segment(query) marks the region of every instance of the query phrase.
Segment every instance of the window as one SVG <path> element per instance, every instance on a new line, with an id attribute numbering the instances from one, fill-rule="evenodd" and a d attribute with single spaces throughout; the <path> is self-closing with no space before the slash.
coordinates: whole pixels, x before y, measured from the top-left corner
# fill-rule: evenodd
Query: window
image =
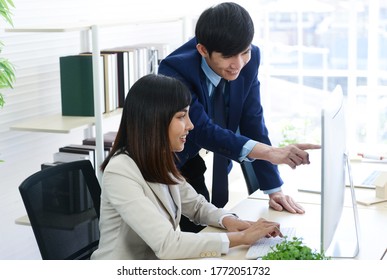
<path id="1" fill-rule="evenodd" d="M 262 66 L 259 74 L 262 87 L 263 100 L 272 136 L 280 142 L 284 135 L 283 129 L 289 128 L 289 123 L 300 132 L 298 141 L 316 141 L 320 122 L 320 110 L 316 110 L 322 103 L 324 96 L 334 89 L 337 84 L 341 85 L 348 100 L 349 130 L 351 151 L 356 152 L 375 149 L 387 151 L 387 2 L 379 0 L 326 0 L 290 1 L 284 0 L 272 1 L 260 1 L 259 7 L 250 12 L 254 20 L 256 28 L 255 43 L 261 47 L 262 55 Z M 286 100 L 286 106 L 279 104 L 278 100 Z"/>

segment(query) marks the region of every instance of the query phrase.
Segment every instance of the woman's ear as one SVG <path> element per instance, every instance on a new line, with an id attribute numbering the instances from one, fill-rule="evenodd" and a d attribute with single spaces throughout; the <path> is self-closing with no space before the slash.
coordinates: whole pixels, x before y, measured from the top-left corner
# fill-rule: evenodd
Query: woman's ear
<path id="1" fill-rule="evenodd" d="M 199 53 L 200 53 L 202 57 L 206 57 L 208 56 L 208 52 L 205 46 L 199 43 L 199 44 L 196 45 L 196 47 Z"/>

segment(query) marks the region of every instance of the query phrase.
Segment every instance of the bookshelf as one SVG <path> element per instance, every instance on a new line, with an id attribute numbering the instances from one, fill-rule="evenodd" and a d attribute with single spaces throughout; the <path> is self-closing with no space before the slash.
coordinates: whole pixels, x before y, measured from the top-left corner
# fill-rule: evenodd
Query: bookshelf
<path id="1" fill-rule="evenodd" d="M 95 117 L 62 116 L 61 114 L 55 114 L 48 116 L 41 116 L 22 121 L 10 127 L 11 130 L 17 131 L 38 132 L 57 133 L 61 133 L 65 134 L 70 132 L 76 129 L 87 129 L 90 127 L 95 125 L 96 119 Z M 103 119 L 121 115 L 122 109 L 123 108 L 119 108 L 114 111 L 109 113 L 104 113 L 102 117 Z"/>
<path id="2" fill-rule="evenodd" d="M 99 74 L 102 70 L 99 63 L 99 58 L 101 51 L 99 45 L 99 29 L 107 27 L 116 27 L 128 25 L 135 25 L 176 22 L 180 22 L 182 26 L 182 41 L 185 41 L 187 37 L 187 19 L 179 17 L 176 18 L 172 18 L 136 21 L 112 21 L 100 22 L 96 24 L 88 22 L 83 22 L 76 24 L 69 24 L 58 26 L 38 26 L 24 27 L 8 28 L 3 31 L 8 32 L 30 32 L 41 33 L 64 32 L 81 32 L 81 40 L 80 45 L 82 51 L 92 51 L 92 57 L 93 76 L 94 98 L 94 117 L 75 117 L 63 116 L 59 114 L 37 117 L 32 119 L 24 120 L 11 126 L 11 130 L 35 132 L 68 133 L 75 129 L 81 128 L 88 129 L 95 125 L 96 151 L 96 161 L 97 167 L 101 164 L 104 158 L 103 131 L 103 119 L 113 116 L 121 115 L 122 110 L 119 109 L 112 112 L 103 114 L 102 109 L 103 91 Z M 102 174 L 98 167 L 96 169 L 97 180 L 101 180 Z M 91 47 L 88 45 L 91 40 Z"/>

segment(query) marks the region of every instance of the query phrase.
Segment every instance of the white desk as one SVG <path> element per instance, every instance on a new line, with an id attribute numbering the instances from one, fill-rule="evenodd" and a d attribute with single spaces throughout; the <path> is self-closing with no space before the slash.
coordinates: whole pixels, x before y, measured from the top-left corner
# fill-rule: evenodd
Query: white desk
<path id="1" fill-rule="evenodd" d="M 272 210 L 268 206 L 268 201 L 263 199 L 254 199 L 248 198 L 243 200 L 232 209 L 241 219 L 256 220 L 261 217 L 273 221 L 279 222 L 282 227 L 296 227 L 297 231 L 296 236 L 303 238 L 306 244 L 312 248 L 319 249 L 320 237 L 320 204 L 302 203 L 302 206 L 306 209 L 306 214 L 291 214 L 287 212 L 280 212 Z M 360 232 L 360 250 L 359 255 L 354 259 L 369 260 L 379 260 L 387 247 L 387 209 L 375 208 L 371 209 L 363 207 L 359 208 Z M 227 259 L 237 259 L 241 260 L 245 259 L 245 255 L 248 248 L 247 246 L 239 246 L 230 249 L 229 253 L 222 258 Z M 342 220 L 347 221 L 353 221 L 352 209 L 346 206 L 343 213 Z M 217 232 L 223 230 L 216 228 L 208 227 L 203 231 L 210 232 Z"/>
<path id="2" fill-rule="evenodd" d="M 242 218 L 246 219 L 255 220 L 260 217 L 279 222 L 284 227 L 297 227 L 297 236 L 302 237 L 310 247 L 320 249 L 320 225 L 321 195 L 314 193 L 307 193 L 298 191 L 298 189 L 307 188 L 313 185 L 321 186 L 321 167 L 318 153 L 314 152 L 311 159 L 312 165 L 298 167 L 295 171 L 285 166 L 280 166 L 280 171 L 285 183 L 283 187 L 284 192 L 291 196 L 305 208 L 306 213 L 302 215 L 279 212 L 269 209 L 268 202 L 268 197 L 260 191 L 255 192 L 246 199 L 242 201 L 232 209 L 236 213 Z M 359 216 L 360 232 L 360 251 L 356 259 L 369 260 L 376 260 L 380 259 L 387 247 L 387 202 L 381 202 L 370 205 L 357 204 Z M 340 224 L 342 228 L 354 229 L 353 225 L 354 221 L 353 214 L 350 188 L 346 187 L 345 201 L 344 202 L 345 206 Z M 351 166 L 353 172 L 358 172 L 363 169 L 374 170 L 387 170 L 387 164 L 383 163 L 374 163 L 358 161 L 352 161 Z M 375 197 L 375 190 L 371 189 L 355 188 L 355 196 L 358 201 L 365 201 L 370 200 Z M 247 249 L 246 245 L 239 248 L 232 248 L 229 254 L 225 256 L 225 259 L 243 259 Z"/>
<path id="3" fill-rule="evenodd" d="M 321 194 L 303 192 L 292 186 L 286 185 L 282 188 L 285 194 L 289 195 L 296 201 L 300 203 L 311 204 L 321 204 Z M 358 201 L 370 200 L 375 197 L 375 190 L 371 189 L 355 188 L 355 196 Z M 387 202 L 386 201 L 382 202 L 369 205 L 365 205 L 358 202 L 358 208 L 373 209 L 382 209 L 387 210 Z M 346 187 L 345 199 L 344 204 L 348 207 L 352 206 L 351 195 L 350 187 Z M 254 199 L 262 199 L 267 200 L 267 195 L 263 194 L 261 191 L 257 191 L 249 196 L 249 198 Z"/>
<path id="4" fill-rule="evenodd" d="M 321 198 L 320 194 L 300 192 L 298 188 L 307 188 L 313 185 L 321 185 L 321 168 L 318 152 L 313 152 L 311 159 L 311 165 L 297 167 L 297 169 L 293 170 L 286 166 L 280 166 L 280 171 L 285 183 L 282 190 L 287 194 L 291 196 L 304 207 L 306 213 L 301 215 L 275 211 L 269 208 L 268 201 L 268 196 L 259 191 L 254 193 L 231 209 L 242 218 L 254 221 L 261 217 L 280 223 L 282 227 L 296 227 L 298 237 L 302 237 L 307 245 L 318 250 L 320 249 L 320 232 Z M 387 247 L 387 202 L 382 202 L 367 206 L 362 204 L 357 204 L 358 208 L 360 229 L 360 250 L 358 256 L 354 259 L 369 260 L 376 260 L 380 259 Z M 345 206 L 340 224 L 340 231 L 344 228 L 354 229 L 353 224 L 354 222 L 351 198 L 350 188 L 346 187 Z M 244 260 L 248 246 L 241 246 L 230 249 L 229 254 L 225 255 L 223 259 L 237 259 Z M 353 172 L 356 172 L 363 167 L 387 170 L 387 164 L 383 163 L 377 164 L 356 161 L 351 164 Z M 375 196 L 375 189 L 367 189 L 355 188 L 356 200 L 366 200 Z M 209 227 L 203 231 L 220 231 L 220 229 Z"/>

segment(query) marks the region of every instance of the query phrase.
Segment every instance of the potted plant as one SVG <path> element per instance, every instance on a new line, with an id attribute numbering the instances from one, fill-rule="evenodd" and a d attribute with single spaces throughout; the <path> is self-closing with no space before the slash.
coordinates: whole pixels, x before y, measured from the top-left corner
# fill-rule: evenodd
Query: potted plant
<path id="1" fill-rule="evenodd" d="M 271 251 L 261 259 L 266 260 L 329 260 L 330 258 L 325 256 L 323 252 L 321 253 L 314 251 L 303 243 L 301 238 L 295 237 L 289 240 L 285 236 L 285 240 L 275 246 L 272 251 Z"/>
<path id="2" fill-rule="evenodd" d="M 11 88 L 15 79 L 14 66 L 6 58 L 0 57 L 0 89 Z M 13 0 L 0 0 L 0 16 L 8 23 L 13 26 L 10 9 L 14 7 Z M 0 91 L 0 108 L 4 106 L 5 101 L 2 93 Z M 4 44 L 0 40 L 0 55 Z"/>

